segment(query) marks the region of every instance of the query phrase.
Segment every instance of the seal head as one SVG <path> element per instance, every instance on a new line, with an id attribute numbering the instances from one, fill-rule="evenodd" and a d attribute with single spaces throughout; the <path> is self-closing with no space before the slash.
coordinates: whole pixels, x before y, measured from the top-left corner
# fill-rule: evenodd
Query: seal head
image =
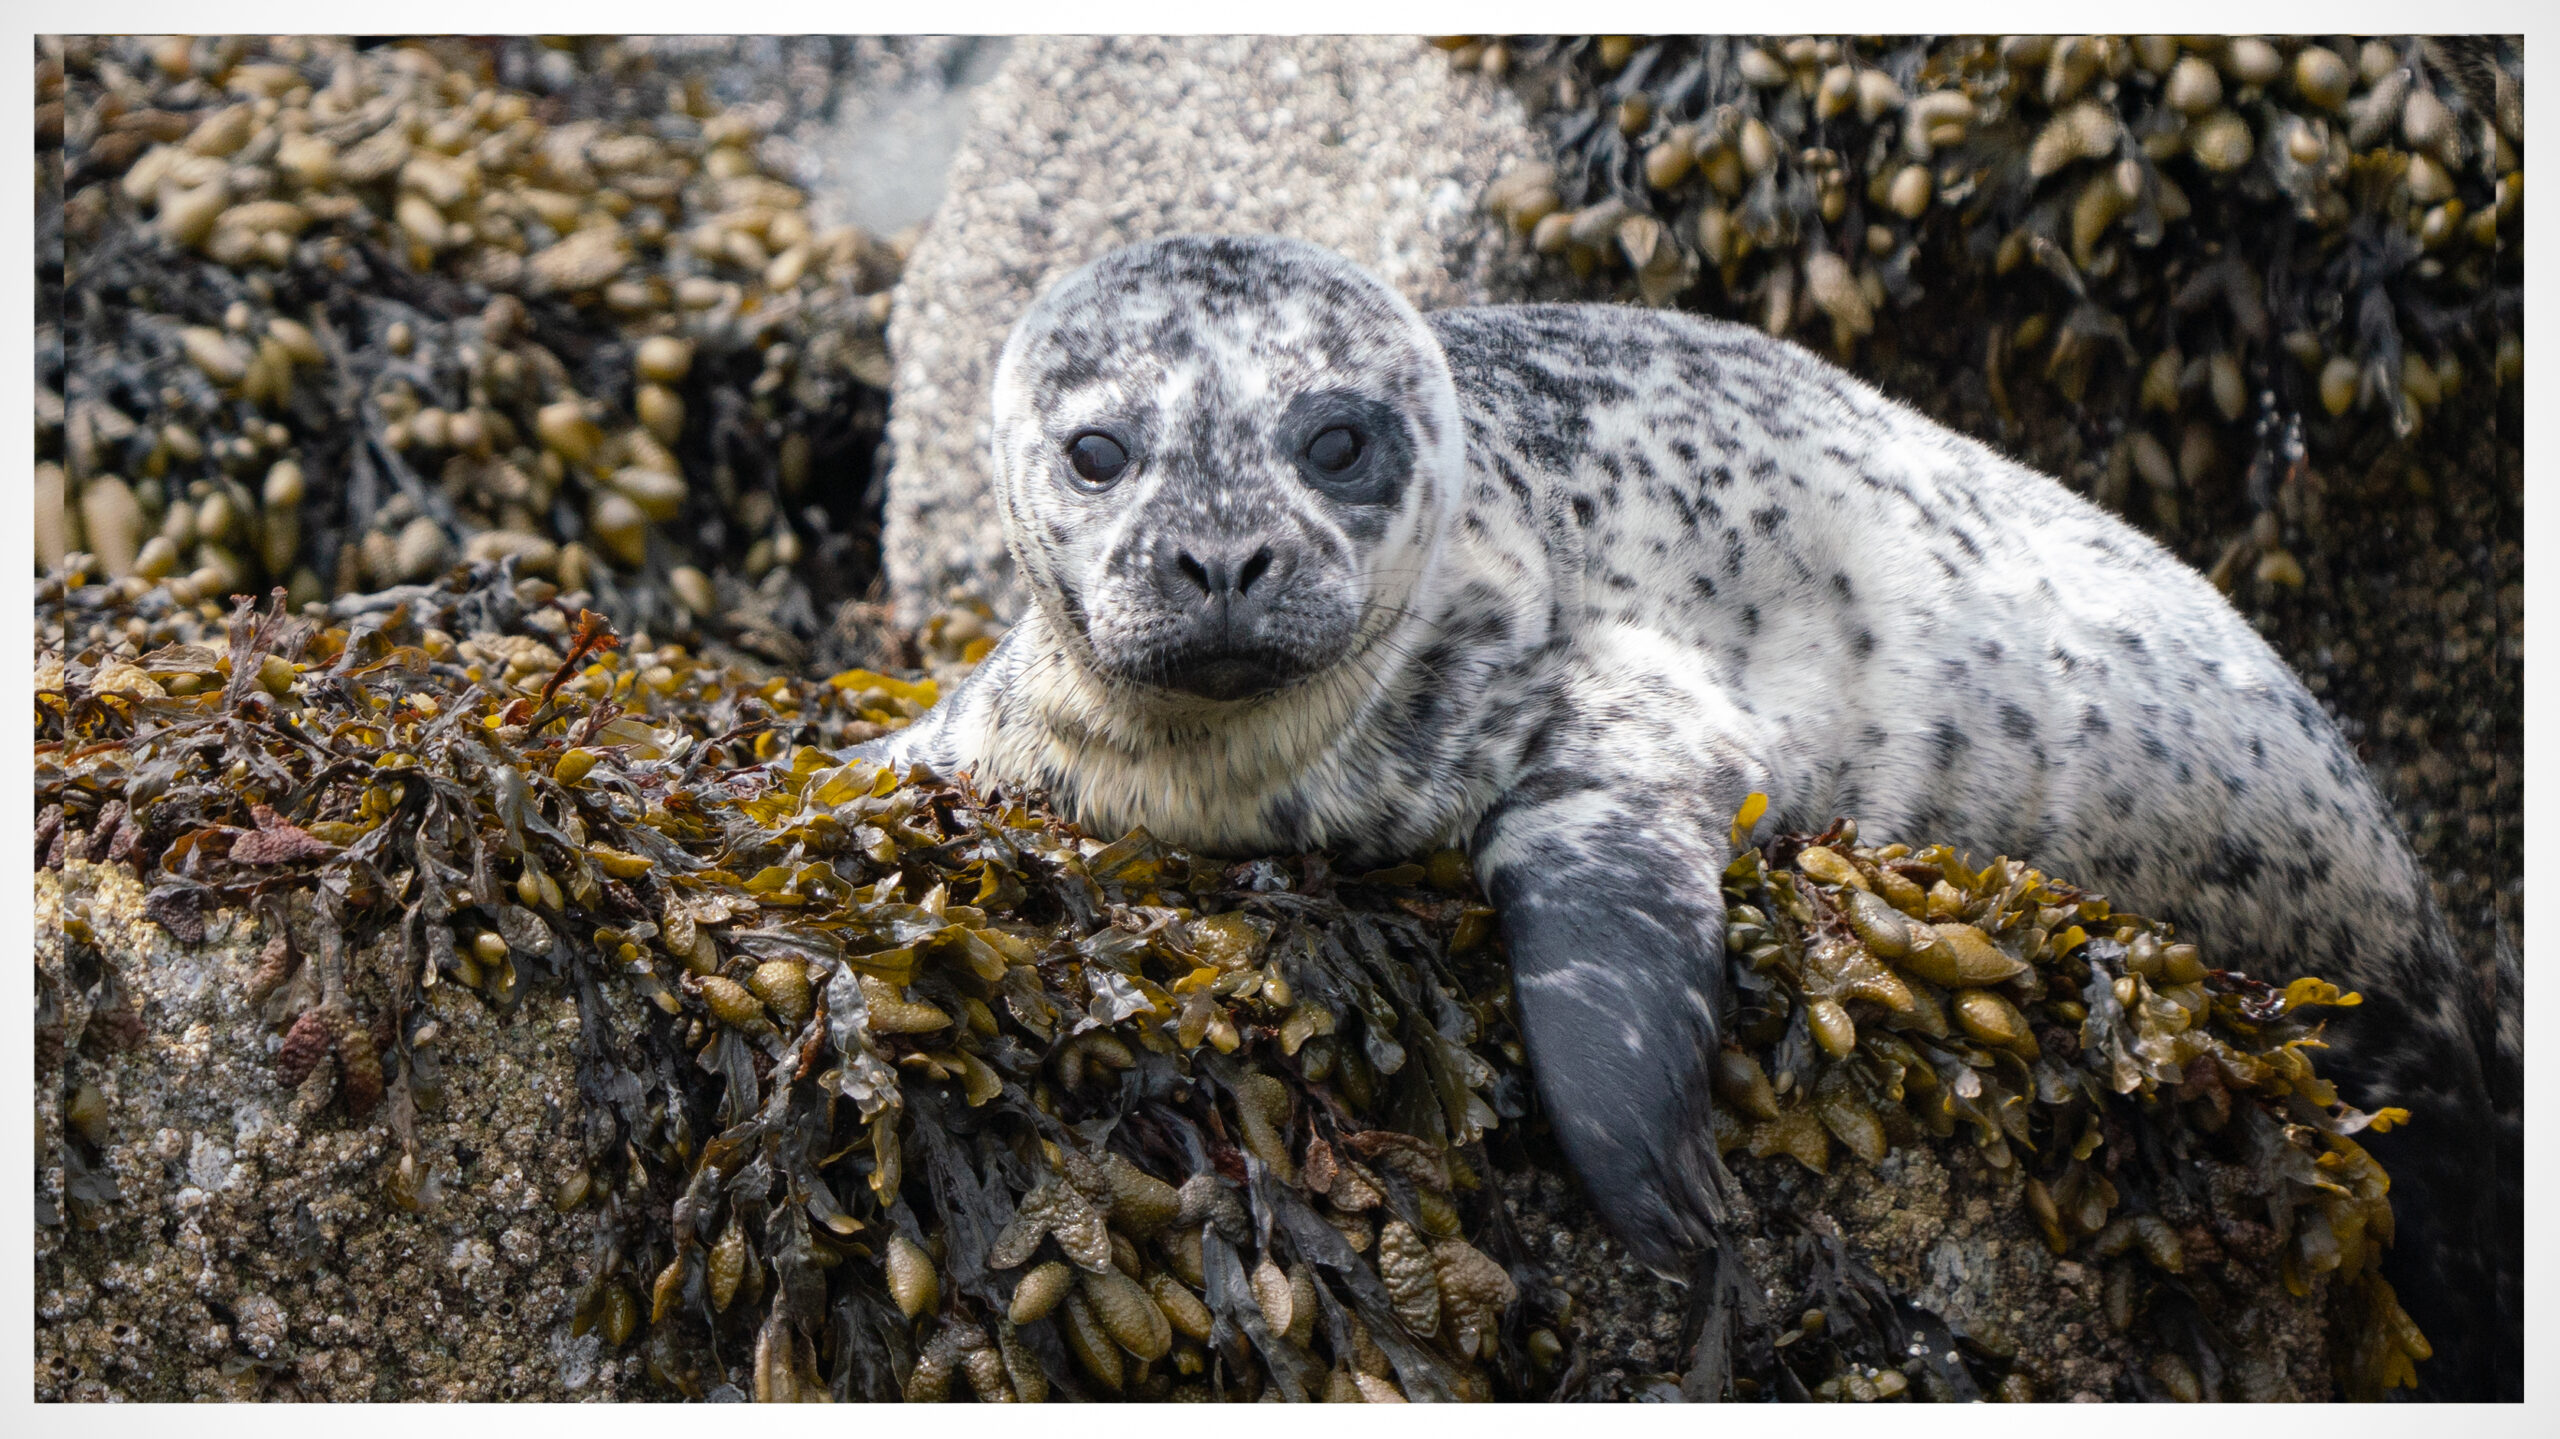
<path id="1" fill-rule="evenodd" d="M 1340 257 L 1309 245 L 1256 238 L 1174 237 L 1118 251 L 1061 281 L 1014 329 L 995 379 L 995 485 L 1016 559 L 1066 656 L 1132 705 L 1223 704 L 1282 692 L 1379 644 L 1412 604 L 1462 469 L 1455 390 L 1437 341 L 1402 297 Z"/>

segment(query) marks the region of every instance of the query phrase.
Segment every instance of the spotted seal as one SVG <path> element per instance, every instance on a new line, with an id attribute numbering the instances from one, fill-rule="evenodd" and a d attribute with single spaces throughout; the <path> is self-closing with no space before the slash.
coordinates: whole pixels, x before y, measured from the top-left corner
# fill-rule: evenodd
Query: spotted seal
<path id="1" fill-rule="evenodd" d="M 2366 996 L 2333 1030 L 2332 1072 L 2417 1117 L 2373 1146 L 2395 1174 L 2400 1295 L 2439 1349 L 2428 1382 L 2453 1395 L 2517 1392 L 2519 1208 L 2500 1194 L 2516 1076 L 2496 1056 L 2495 1007 L 2456 957 L 2417 863 L 2331 720 L 2250 626 L 2194 570 L 2062 486 L 1928 420 L 1795 346 L 1731 324 L 1619 306 L 1522 306 L 1421 313 L 1333 253 L 1279 238 L 1180 237 L 1123 248 L 1056 283 L 1012 331 L 994 381 L 994 497 L 1033 605 L 969 679 L 914 725 L 863 752 L 1042 791 L 1083 826 L 1227 854 L 1331 848 L 1362 864 L 1464 845 L 1499 913 L 1533 1071 L 1565 1154 L 1631 1251 L 1665 1269 L 1713 1238 L 1725 1177 L 1709 1142 L 1707 1073 L 1726 999 L 1720 883 L 1735 809 L 1756 790 L 1788 830 L 1854 813 L 1867 834 L 2034 857 L 2266 974 L 2319 973 Z"/>

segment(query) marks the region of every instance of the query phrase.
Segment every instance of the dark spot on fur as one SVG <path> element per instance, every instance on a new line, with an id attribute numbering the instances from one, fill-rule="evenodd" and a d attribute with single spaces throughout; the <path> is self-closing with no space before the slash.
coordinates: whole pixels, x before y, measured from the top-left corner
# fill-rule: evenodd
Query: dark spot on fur
<path id="1" fill-rule="evenodd" d="M 1940 717 L 1931 730 L 1931 746 L 1936 763 L 1942 768 L 1951 765 L 1959 754 L 1972 746 L 1972 740 L 1951 717 Z"/>
<path id="2" fill-rule="evenodd" d="M 2227 834 L 2217 837 L 2214 851 L 2202 867 L 2201 876 L 2209 882 L 2226 885 L 2244 885 L 2256 876 L 2264 865 L 2264 857 L 2255 844 L 2245 838 Z"/>

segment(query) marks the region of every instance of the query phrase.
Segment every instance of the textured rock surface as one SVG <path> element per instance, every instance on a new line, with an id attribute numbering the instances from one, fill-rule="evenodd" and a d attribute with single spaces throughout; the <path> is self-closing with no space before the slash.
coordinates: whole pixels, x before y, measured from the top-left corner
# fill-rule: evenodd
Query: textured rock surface
<path id="1" fill-rule="evenodd" d="M 104 1016 L 72 1012 L 38 1067 L 38 1207 L 76 1220 L 34 1230 L 37 1400 L 293 1399 L 343 1401 L 644 1398 L 638 1347 L 609 1355 L 597 1334 L 572 1339 L 566 1318 L 589 1269 L 592 1216 L 558 1216 L 548 1201 L 555 1180 L 576 1159 L 575 1004 L 554 989 L 528 992 L 510 1015 L 449 984 L 431 992 L 442 1102 L 421 1102 L 414 1132 L 429 1201 L 415 1214 L 395 1206 L 383 1182 L 402 1152 L 381 1112 L 359 1124 L 333 1103 L 329 1060 L 297 1094 L 275 1078 L 272 1031 L 243 993 L 266 937 L 256 921 L 232 911 L 213 919 L 204 945 L 183 946 L 141 914 L 143 892 L 126 866 L 79 863 L 34 877 L 37 961 L 59 994 L 101 994 L 66 965 L 61 918 L 81 914 L 139 1016 L 138 1040 L 120 1050 L 101 1043 Z M 92 1211 L 99 1227 L 85 1229 L 63 1195 L 64 1099 L 91 1082 L 106 1099 L 105 1142 L 95 1150 L 121 1197 Z M 350 955 L 350 990 L 365 998 L 376 953 Z"/>
<path id="2" fill-rule="evenodd" d="M 1148 237 L 1192 231 L 1285 233 L 1327 245 L 1370 267 L 1424 309 L 1524 298 L 1531 293 L 1526 248 L 1477 208 L 1476 198 L 1497 170 L 1543 149 L 1511 94 L 1452 75 L 1443 58 L 1408 37 L 1048 38 L 1019 40 L 978 96 L 975 120 L 948 178 L 947 198 L 916 247 L 896 295 L 884 567 L 901 624 L 915 625 L 952 584 L 976 587 L 1007 618 L 1017 612 L 1009 561 L 986 490 L 986 395 L 1002 340 L 1018 316 L 1053 279 L 1107 250 Z"/>

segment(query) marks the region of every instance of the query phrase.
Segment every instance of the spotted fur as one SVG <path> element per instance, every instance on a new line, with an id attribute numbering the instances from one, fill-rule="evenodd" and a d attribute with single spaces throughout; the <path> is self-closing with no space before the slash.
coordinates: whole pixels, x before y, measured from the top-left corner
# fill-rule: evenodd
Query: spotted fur
<path id="1" fill-rule="evenodd" d="M 1500 911 L 1534 1069 L 1562 1143 L 1596 1201 L 1637 1254 L 1663 1266 L 1714 1235 L 1722 1170 L 1706 1144 L 1707 1069 L 1724 1003 L 1720 876 L 1729 819 L 1748 792 L 1768 793 L 1775 827 L 1808 830 L 1854 814 L 1865 835 L 2026 857 L 2177 925 L 2227 964 L 2277 978 L 2312 972 L 2363 992 L 2325 1063 L 2357 1096 L 2409 1106 L 2417 1122 L 2372 1145 L 2395 1174 L 2400 1294 L 2438 1346 L 2429 1383 L 2449 1395 L 2516 1393 L 2520 1355 L 2516 1208 L 2513 1048 L 2490 1095 L 2494 1010 L 2456 957 L 2410 849 L 2330 719 L 2240 615 L 2172 554 L 2054 482 L 1930 421 L 1787 342 L 1698 318 L 1619 307 L 1539 306 L 1417 314 L 1383 285 L 1333 254 L 1284 240 L 1188 237 L 1123 249 L 1059 283 L 1014 331 L 995 383 L 996 498 L 1035 606 L 948 702 L 871 751 L 1040 789 L 1098 833 L 1142 825 L 1173 843 L 1227 854 L 1329 847 L 1363 863 L 1465 844 Z M 1272 541 L 1302 562 L 1313 671 L 1256 698 L 1204 701 L 1129 677 L 1163 597 L 1129 581 L 1130 558 L 1158 533 Z M 1290 471 L 1285 418 L 1301 395 L 1348 391 L 1401 421 L 1411 474 L 1386 506 L 1340 506 Z M 1063 479 L 1061 448 L 1079 427 L 1110 423 L 1144 438 L 1141 472 L 1101 495 Z"/>

